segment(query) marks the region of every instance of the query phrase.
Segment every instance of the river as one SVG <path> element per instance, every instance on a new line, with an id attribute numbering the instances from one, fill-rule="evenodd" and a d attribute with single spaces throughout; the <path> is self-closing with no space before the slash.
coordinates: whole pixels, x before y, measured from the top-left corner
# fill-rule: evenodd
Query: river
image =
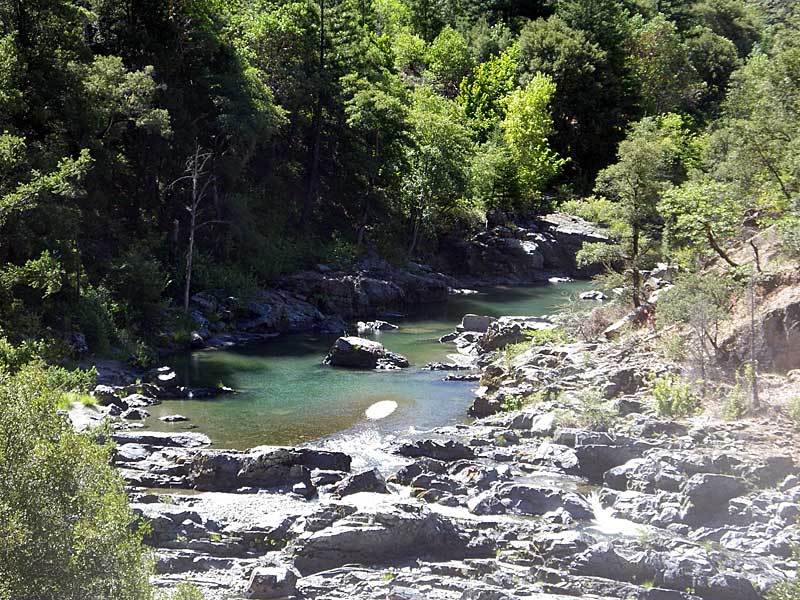
<path id="1" fill-rule="evenodd" d="M 237 390 L 236 394 L 209 400 L 171 400 L 149 408 L 154 418 L 177 413 L 189 418 L 190 422 L 173 424 L 159 423 L 158 429 L 182 429 L 194 427 L 210 436 L 215 446 L 242 449 L 259 445 L 294 445 L 313 440 L 337 440 L 340 448 L 349 439 L 362 446 L 372 440 L 466 421 L 475 383 L 441 381 L 445 373 L 421 369 L 430 361 L 446 361 L 448 354 L 455 352 L 454 346 L 437 342 L 439 337 L 453 330 L 464 314 L 539 316 L 556 312 L 572 297 L 588 288 L 588 284 L 575 282 L 521 287 L 497 287 L 484 290 L 477 294 L 452 296 L 446 303 L 421 307 L 416 313 L 394 321 L 401 329 L 368 336 L 380 341 L 390 350 L 406 355 L 412 367 L 401 371 L 359 371 L 333 368 L 322 365 L 323 359 L 336 336 L 313 334 L 284 335 L 268 342 L 224 350 L 199 350 L 171 362 L 184 384 L 192 386 L 227 385 Z M 377 402 L 396 402 L 396 409 L 387 416 L 376 420 L 368 418 L 365 411 Z"/>

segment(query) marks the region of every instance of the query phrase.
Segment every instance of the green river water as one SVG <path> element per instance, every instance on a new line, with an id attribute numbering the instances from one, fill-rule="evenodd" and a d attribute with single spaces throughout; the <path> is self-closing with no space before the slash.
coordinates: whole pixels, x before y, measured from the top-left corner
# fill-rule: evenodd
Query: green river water
<path id="1" fill-rule="evenodd" d="M 355 371 L 322 366 L 322 360 L 336 336 L 312 334 L 284 335 L 266 343 L 225 350 L 204 350 L 173 359 L 171 363 L 184 383 L 191 386 L 227 385 L 237 390 L 236 394 L 215 399 L 167 401 L 151 408 L 153 426 L 161 430 L 193 427 L 209 436 L 216 447 L 245 448 L 261 445 L 293 445 L 313 440 L 345 451 L 364 450 L 387 438 L 465 421 L 475 383 L 443 382 L 444 373 L 420 369 L 429 361 L 444 361 L 456 348 L 450 344 L 440 344 L 437 338 L 453 330 L 464 314 L 540 316 L 558 311 L 570 297 L 589 288 L 588 284 L 575 282 L 525 287 L 492 288 L 475 295 L 451 297 L 445 304 L 424 307 L 416 314 L 394 321 L 401 329 L 370 336 L 379 340 L 389 349 L 407 356 L 413 366 L 401 371 Z M 369 420 L 364 413 L 372 404 L 387 400 L 397 402 L 397 409 L 381 420 Z M 189 417 L 190 422 L 171 425 L 157 422 L 158 417 L 176 413 Z"/>

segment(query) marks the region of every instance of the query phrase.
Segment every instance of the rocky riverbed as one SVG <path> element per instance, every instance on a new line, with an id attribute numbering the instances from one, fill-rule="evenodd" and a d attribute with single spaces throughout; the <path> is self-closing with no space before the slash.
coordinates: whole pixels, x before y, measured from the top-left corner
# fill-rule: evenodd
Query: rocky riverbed
<path id="1" fill-rule="evenodd" d="M 186 579 L 198 585 L 209 598 L 336 598 L 492 600 L 519 598 L 558 600 L 568 597 L 664 600 L 756 600 L 796 568 L 791 549 L 800 542 L 800 478 L 783 430 L 768 423 L 660 419 L 652 409 L 647 381 L 670 370 L 642 341 L 536 345 L 513 357 L 496 349 L 513 341 L 519 327 L 545 328 L 543 320 L 466 321 L 462 325 L 477 328 L 465 349 L 480 367 L 473 423 L 409 436 L 382 449 L 396 457 L 391 468 L 354 468 L 359 449 L 258 447 L 245 451 L 214 449 L 203 433 L 116 432 L 118 450 L 115 461 L 128 485 L 134 510 L 152 525 L 148 540 L 157 553 L 157 584 L 168 587 Z M 525 397 L 526 404 L 513 411 L 516 399 Z"/>

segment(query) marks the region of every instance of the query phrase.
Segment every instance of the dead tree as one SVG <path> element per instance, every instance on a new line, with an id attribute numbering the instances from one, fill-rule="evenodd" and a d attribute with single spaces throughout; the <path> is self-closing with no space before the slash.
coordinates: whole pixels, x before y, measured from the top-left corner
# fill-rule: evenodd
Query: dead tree
<path id="1" fill-rule="evenodd" d="M 184 182 L 191 182 L 191 195 L 189 201 L 185 208 L 189 214 L 189 233 L 188 246 L 185 267 L 185 278 L 183 308 L 188 315 L 193 265 L 193 257 L 197 231 L 202 227 L 209 224 L 224 222 L 216 220 L 199 221 L 203 205 L 208 195 L 209 189 L 216 180 L 211 167 L 214 155 L 212 151 L 203 149 L 197 142 L 194 153 L 187 159 L 184 174 L 172 182 L 170 189 Z"/>

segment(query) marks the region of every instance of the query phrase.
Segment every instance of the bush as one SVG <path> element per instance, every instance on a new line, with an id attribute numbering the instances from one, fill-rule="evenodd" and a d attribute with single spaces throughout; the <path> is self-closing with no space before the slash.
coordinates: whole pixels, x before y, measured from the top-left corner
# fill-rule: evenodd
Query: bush
<path id="1" fill-rule="evenodd" d="M 796 429 L 800 429 L 800 394 L 790 399 L 788 407 L 789 415 L 792 420 L 794 424 Z"/>
<path id="2" fill-rule="evenodd" d="M 582 427 L 594 431 L 608 431 L 615 421 L 617 414 L 607 406 L 603 397 L 596 391 L 592 390 L 584 393 L 581 397 L 582 406 L 577 419 L 578 424 Z"/>
<path id="3" fill-rule="evenodd" d="M 752 382 L 754 378 L 754 373 L 752 365 L 748 364 L 744 368 L 742 373 L 737 371 L 736 376 L 736 382 L 726 397 L 723 407 L 723 418 L 726 420 L 738 420 L 745 416 L 750 410 L 751 406 L 750 400 L 752 393 Z"/>
<path id="4" fill-rule="evenodd" d="M 689 416 L 697 411 L 699 404 L 699 398 L 692 392 L 690 383 L 682 381 L 677 375 L 667 375 L 652 382 L 651 391 L 655 401 L 655 407 L 659 416 L 672 418 L 676 417 Z"/>
<path id="5" fill-rule="evenodd" d="M 52 388 L 53 381 L 66 386 L 84 382 L 85 374 L 72 375 L 37 364 L 23 366 L 17 374 L 0 373 L 0 481 L 0 597 L 45 600 L 149 600 L 151 593 L 148 578 L 151 570 L 141 542 L 141 533 L 131 526 L 134 521 L 119 475 L 110 465 L 110 448 L 74 431 L 69 422 L 54 411 L 62 391 Z"/>
<path id="6" fill-rule="evenodd" d="M 778 222 L 778 227 L 783 243 L 783 249 L 789 254 L 796 257 L 800 255 L 800 217 L 787 217 Z"/>

